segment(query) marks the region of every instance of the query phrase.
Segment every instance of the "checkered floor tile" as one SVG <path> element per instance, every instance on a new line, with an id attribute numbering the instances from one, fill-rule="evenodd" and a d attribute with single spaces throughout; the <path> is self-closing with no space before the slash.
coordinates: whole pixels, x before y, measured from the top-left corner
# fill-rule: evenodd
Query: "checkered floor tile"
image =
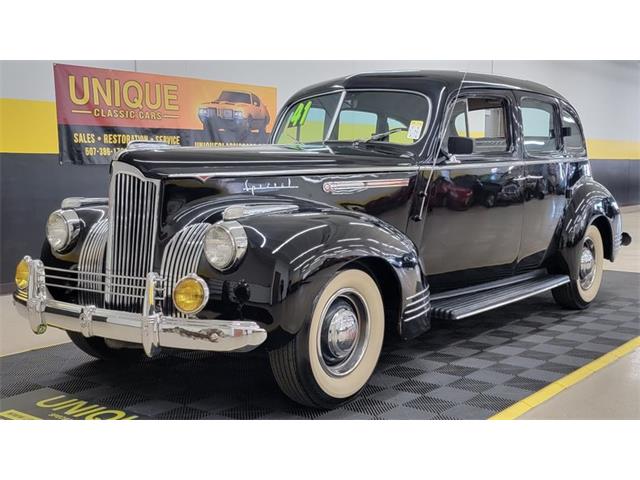
<path id="1" fill-rule="evenodd" d="M 119 409 L 147 418 L 173 419 L 483 419 L 492 415 L 640 334 L 640 275 L 606 271 L 602 289 L 594 305 L 584 311 L 567 311 L 556 306 L 549 292 L 457 323 L 436 323 L 431 331 L 412 341 L 387 340 L 377 369 L 361 396 L 339 409 L 328 411 L 303 407 L 288 400 L 279 390 L 272 376 L 265 353 L 233 354 L 215 354 L 192 352 L 166 352 L 157 358 L 125 366 L 95 361 L 70 344 L 0 358 L 0 403 L 4 403 L 11 397 L 44 388 L 61 391 L 80 399 Z"/>

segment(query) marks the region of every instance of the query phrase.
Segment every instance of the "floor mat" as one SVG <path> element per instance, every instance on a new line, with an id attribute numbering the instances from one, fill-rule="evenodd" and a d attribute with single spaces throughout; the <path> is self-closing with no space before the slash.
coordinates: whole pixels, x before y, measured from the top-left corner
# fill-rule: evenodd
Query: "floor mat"
<path id="1" fill-rule="evenodd" d="M 244 354 L 221 354 L 173 351 L 165 352 L 158 357 L 124 365 L 96 361 L 71 344 L 67 344 L 0 358 L 0 418 L 87 418 L 228 419 L 480 419 L 487 418 L 640 334 L 640 274 L 605 272 L 601 292 L 592 306 L 584 311 L 570 311 L 559 308 L 548 293 L 455 323 L 435 323 L 431 331 L 410 342 L 388 339 L 374 375 L 359 397 L 343 407 L 330 411 L 303 407 L 291 401 L 279 391 L 263 351 Z M 36 415 L 28 406 L 39 402 L 44 405 Z"/>

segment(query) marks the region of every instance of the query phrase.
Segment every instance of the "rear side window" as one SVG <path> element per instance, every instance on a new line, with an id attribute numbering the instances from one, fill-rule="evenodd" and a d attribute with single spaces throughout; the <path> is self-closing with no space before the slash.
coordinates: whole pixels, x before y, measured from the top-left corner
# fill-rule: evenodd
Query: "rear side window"
<path id="1" fill-rule="evenodd" d="M 456 104 L 448 128 L 448 137 L 454 136 L 471 138 L 474 142 L 474 148 L 473 153 L 499 153 L 508 151 L 506 120 L 506 105 L 504 100 L 496 98 L 489 98 L 472 97 L 459 100 Z"/>
<path id="2" fill-rule="evenodd" d="M 579 124 L 575 116 L 565 108 L 563 108 L 562 115 L 562 122 L 564 146 L 567 151 L 575 153 L 585 152 L 585 144 L 583 135 Z"/>
<path id="3" fill-rule="evenodd" d="M 551 153 L 559 150 L 559 144 L 555 130 L 555 113 L 554 104 L 536 99 L 524 98 L 521 103 L 522 123 L 525 151 L 530 154 L 540 154 Z"/>

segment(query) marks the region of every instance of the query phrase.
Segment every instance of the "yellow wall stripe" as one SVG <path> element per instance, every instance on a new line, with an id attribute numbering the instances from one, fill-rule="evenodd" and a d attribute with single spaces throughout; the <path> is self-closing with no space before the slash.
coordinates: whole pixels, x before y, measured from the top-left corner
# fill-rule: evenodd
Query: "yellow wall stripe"
<path id="1" fill-rule="evenodd" d="M 529 396 L 491 417 L 492 420 L 511 420 L 519 417 L 528 411 L 553 397 L 565 389 L 573 385 L 636 349 L 640 347 L 640 335 L 604 355 L 573 372 L 561 378 Z"/>
<path id="2" fill-rule="evenodd" d="M 57 122 L 56 117 L 55 102 L 0 98 L 0 152 L 9 153 L 31 153 L 58 154 Z M 640 160 L 640 141 L 632 141 L 597 139 L 588 139 L 587 144 L 590 158 L 614 160 L 623 159 Z"/>
<path id="3" fill-rule="evenodd" d="M 59 153 L 57 130 L 57 121 L 55 103 L 50 101 L 42 101 L 11 99 L 0 99 L 0 152 L 9 153 L 54 154 Z"/>
<path id="4" fill-rule="evenodd" d="M 603 159 L 614 160 L 625 159 L 640 160 L 640 142 L 636 141 L 610 140 L 596 139 L 586 139 L 589 158 L 594 159 Z"/>

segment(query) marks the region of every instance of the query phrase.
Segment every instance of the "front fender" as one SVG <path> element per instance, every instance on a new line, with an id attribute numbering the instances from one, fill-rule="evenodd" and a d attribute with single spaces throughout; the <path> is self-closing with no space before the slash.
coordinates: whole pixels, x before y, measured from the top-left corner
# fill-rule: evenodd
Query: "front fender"
<path id="1" fill-rule="evenodd" d="M 349 263 L 369 270 L 383 288 L 383 298 L 395 303 L 390 315 L 402 337 L 411 338 L 429 329 L 429 312 L 428 289 L 416 247 L 401 231 L 375 217 L 366 214 L 329 207 L 306 207 L 294 213 L 271 214 L 246 217 L 237 220 L 245 229 L 250 244 L 245 257 L 234 271 L 226 273 L 217 272 L 205 261 L 200 263 L 199 273 L 206 278 L 223 281 L 226 286 L 221 290 L 232 291 L 239 285 L 246 285 L 246 298 L 240 308 L 255 307 L 268 310 L 273 319 L 273 329 L 288 335 L 296 334 L 310 317 L 315 299 L 328 280 Z"/>
<path id="2" fill-rule="evenodd" d="M 57 252 L 50 248 L 48 243 L 45 238 L 45 247 L 49 249 L 51 255 L 62 262 L 67 262 L 73 264 L 77 264 L 79 260 L 82 247 L 93 226 L 97 223 L 107 218 L 108 214 L 108 207 L 106 199 L 103 201 L 72 208 L 78 216 L 83 225 L 76 241 L 70 249 L 61 253 Z M 43 227 L 43 238 L 46 235 Z"/>

